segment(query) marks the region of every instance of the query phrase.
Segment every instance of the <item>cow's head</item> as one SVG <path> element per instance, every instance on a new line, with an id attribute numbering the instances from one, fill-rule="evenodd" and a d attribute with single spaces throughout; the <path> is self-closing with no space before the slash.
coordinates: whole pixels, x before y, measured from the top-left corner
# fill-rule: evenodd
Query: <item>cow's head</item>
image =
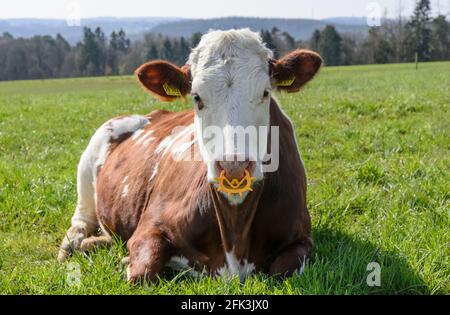
<path id="1" fill-rule="evenodd" d="M 213 184 L 222 173 L 229 181 L 242 179 L 245 174 L 250 174 L 257 183 L 264 178 L 263 161 L 265 157 L 270 129 L 270 108 L 271 93 L 275 90 L 284 90 L 288 92 L 296 92 L 316 74 L 323 61 L 318 54 L 305 50 L 296 50 L 277 60 L 273 59 L 273 54 L 265 45 L 258 34 L 247 29 L 241 30 L 213 31 L 203 36 L 199 44 L 191 53 L 187 64 L 181 68 L 165 61 L 152 61 L 141 66 L 136 72 L 141 83 L 162 100 L 169 101 L 191 94 L 194 105 L 196 134 L 201 155 L 208 168 L 208 180 Z M 238 203 L 244 199 L 238 196 L 234 202 Z"/>

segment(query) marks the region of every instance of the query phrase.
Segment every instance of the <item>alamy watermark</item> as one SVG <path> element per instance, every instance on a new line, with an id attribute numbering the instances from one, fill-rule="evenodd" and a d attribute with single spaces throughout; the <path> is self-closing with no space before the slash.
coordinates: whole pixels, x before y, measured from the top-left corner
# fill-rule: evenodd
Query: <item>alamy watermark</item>
<path id="1" fill-rule="evenodd" d="M 67 264 L 66 269 L 66 282 L 69 287 L 79 287 L 81 284 L 81 268 L 79 264 L 74 262 L 72 262 Z"/>
<path id="2" fill-rule="evenodd" d="M 366 270 L 370 273 L 367 275 L 366 282 L 369 287 L 380 287 L 381 285 L 381 267 L 379 263 L 375 262 L 370 262 L 367 266 Z"/>
<path id="3" fill-rule="evenodd" d="M 261 161 L 261 172 L 266 173 L 276 172 L 279 166 L 280 136 L 279 126 L 250 126 L 244 127 L 240 126 L 221 128 L 217 126 L 208 126 L 202 129 L 201 140 L 196 139 L 195 130 L 190 126 L 187 127 L 177 127 L 173 129 L 171 134 L 165 144 L 169 146 L 175 143 L 182 138 L 190 134 L 190 140 L 184 141 L 180 144 L 173 147 L 171 151 L 173 160 L 178 161 L 202 161 L 206 162 L 221 161 L 235 161 L 239 162 L 248 161 Z M 195 141 L 200 144 L 197 146 L 193 145 Z"/>
<path id="4" fill-rule="evenodd" d="M 66 21 L 67 25 L 73 27 L 77 27 L 81 26 L 81 7 L 79 3 L 75 1 L 71 1 L 66 4 Z"/>
<path id="5" fill-rule="evenodd" d="M 369 2 L 366 7 L 367 11 L 368 12 L 366 21 L 368 26 L 371 27 L 377 27 L 381 26 L 381 24 L 383 9 L 379 2 Z"/>

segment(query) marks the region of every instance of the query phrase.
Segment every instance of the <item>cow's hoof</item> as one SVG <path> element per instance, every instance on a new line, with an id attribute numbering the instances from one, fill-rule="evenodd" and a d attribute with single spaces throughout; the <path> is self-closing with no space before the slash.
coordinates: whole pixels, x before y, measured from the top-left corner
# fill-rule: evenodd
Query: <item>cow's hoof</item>
<path id="1" fill-rule="evenodd" d="M 127 276 L 127 280 L 128 278 L 128 267 L 130 262 L 130 258 L 128 256 L 123 258 L 122 259 L 120 265 L 120 273 L 121 273 L 125 270 L 126 270 Z"/>
<path id="2" fill-rule="evenodd" d="M 60 262 L 64 262 L 71 253 L 75 250 L 80 248 L 82 242 L 87 236 L 87 229 L 83 226 L 71 226 L 66 233 L 66 235 L 63 240 L 58 254 L 57 260 Z"/>
<path id="3" fill-rule="evenodd" d="M 156 279 L 155 274 L 151 272 L 149 268 L 147 268 L 145 264 L 134 264 L 130 262 L 128 262 L 128 264 L 126 268 L 126 274 L 127 282 L 134 285 L 141 285 L 145 283 L 146 282 L 152 282 Z"/>
<path id="4" fill-rule="evenodd" d="M 62 263 L 66 260 L 70 253 L 67 251 L 61 248 L 59 251 L 57 258 L 58 262 Z"/>
<path id="5" fill-rule="evenodd" d="M 138 277 L 132 274 L 131 266 L 130 265 L 129 260 L 126 266 L 126 277 L 128 283 L 133 284 L 137 282 Z M 127 257 L 123 259 L 130 258 L 128 257 Z M 125 268 L 125 265 L 123 265 L 124 266 Z"/>
<path id="6" fill-rule="evenodd" d="M 124 257 L 121 261 L 121 266 L 124 267 L 128 266 L 130 262 L 130 257 L 128 256 L 126 257 Z"/>

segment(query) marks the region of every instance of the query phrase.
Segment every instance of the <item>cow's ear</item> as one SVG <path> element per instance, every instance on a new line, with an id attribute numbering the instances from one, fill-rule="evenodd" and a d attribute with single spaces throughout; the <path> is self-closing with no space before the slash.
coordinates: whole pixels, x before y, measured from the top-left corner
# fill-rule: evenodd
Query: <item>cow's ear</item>
<path id="1" fill-rule="evenodd" d="M 271 73 L 273 80 L 273 85 L 279 90 L 283 90 L 290 93 L 299 91 L 303 85 L 304 85 L 312 79 L 321 67 L 323 61 L 319 54 L 308 50 L 295 50 L 279 60 L 270 60 Z"/>
<path id="2" fill-rule="evenodd" d="M 135 72 L 136 75 L 141 84 L 147 89 L 153 93 L 159 98 L 164 101 L 172 101 L 178 98 L 184 97 L 191 91 L 190 73 L 189 66 L 179 67 L 166 61 L 156 60 L 144 64 L 138 68 Z"/>

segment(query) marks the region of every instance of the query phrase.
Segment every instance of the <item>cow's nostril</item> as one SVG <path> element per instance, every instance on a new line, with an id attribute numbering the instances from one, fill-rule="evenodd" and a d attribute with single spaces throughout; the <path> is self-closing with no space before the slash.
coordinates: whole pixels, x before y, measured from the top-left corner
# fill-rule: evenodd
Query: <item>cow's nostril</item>
<path id="1" fill-rule="evenodd" d="M 227 160 L 223 161 L 216 161 L 216 168 L 219 174 L 220 173 L 225 170 L 225 174 L 228 179 L 240 179 L 244 177 L 246 169 L 251 174 L 254 170 L 255 162 L 247 160 L 243 161 L 239 161 L 236 159 L 231 159 L 231 161 Z"/>

